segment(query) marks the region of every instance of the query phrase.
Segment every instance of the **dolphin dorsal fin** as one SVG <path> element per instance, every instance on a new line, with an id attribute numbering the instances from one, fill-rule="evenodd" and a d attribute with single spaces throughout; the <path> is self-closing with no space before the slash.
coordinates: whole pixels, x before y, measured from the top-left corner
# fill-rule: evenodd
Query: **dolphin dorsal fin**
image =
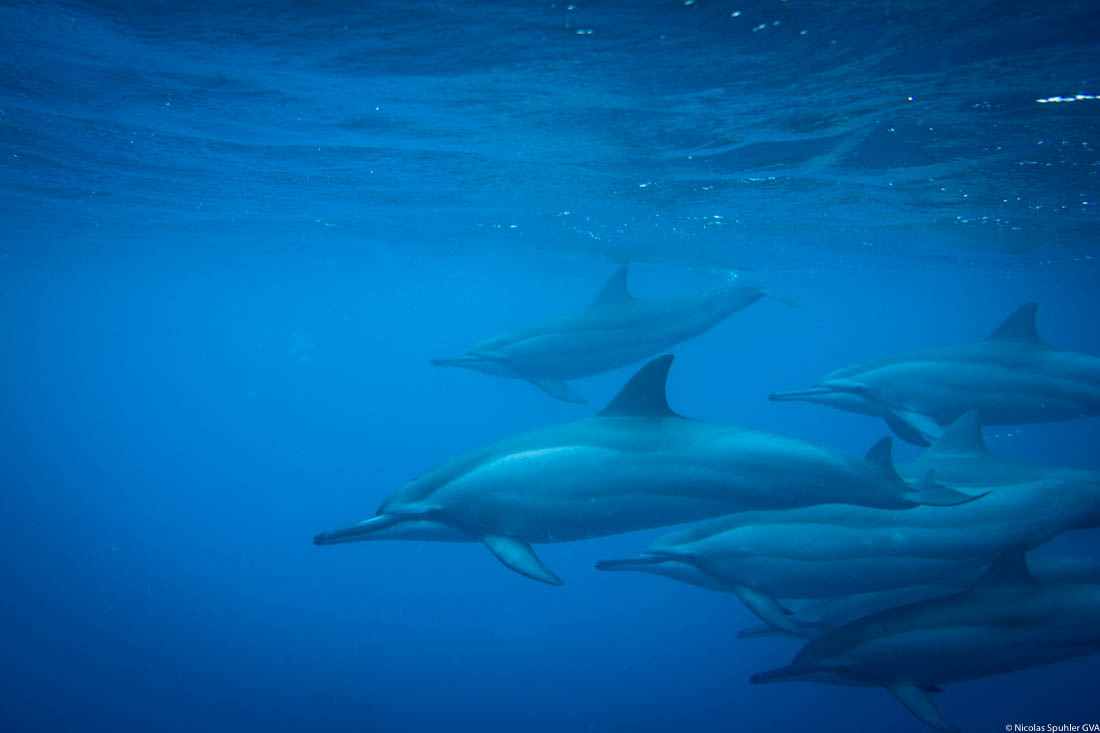
<path id="1" fill-rule="evenodd" d="M 1035 322 L 1038 304 L 1030 301 L 1019 308 L 984 340 L 989 341 L 1005 341 L 1038 345 L 1045 345 L 1038 334 Z"/>
<path id="2" fill-rule="evenodd" d="M 881 439 L 872 446 L 865 456 L 866 459 L 888 473 L 892 476 L 900 478 L 897 473 L 893 460 L 892 451 L 893 440 L 889 435 Z"/>
<path id="3" fill-rule="evenodd" d="M 958 417 L 933 444 L 926 452 L 926 455 L 947 454 L 984 455 L 990 453 L 983 438 L 978 410 L 971 410 Z"/>
<path id="4" fill-rule="evenodd" d="M 603 306 L 624 303 L 634 299 L 628 290 L 626 282 L 628 267 L 624 266 L 614 273 L 607 281 L 588 307 Z"/>
<path id="5" fill-rule="evenodd" d="M 975 587 L 990 587 L 1013 586 L 1037 584 L 1039 581 L 1031 574 L 1026 562 L 1026 550 L 1022 544 L 1007 551 L 995 558 L 989 568 L 978 580 Z"/>
<path id="6" fill-rule="evenodd" d="M 677 415 L 668 406 L 666 392 L 667 375 L 673 360 L 673 355 L 664 355 L 649 362 L 636 373 L 605 408 L 599 413 L 598 417 L 626 416 L 635 417 L 664 417 Z"/>

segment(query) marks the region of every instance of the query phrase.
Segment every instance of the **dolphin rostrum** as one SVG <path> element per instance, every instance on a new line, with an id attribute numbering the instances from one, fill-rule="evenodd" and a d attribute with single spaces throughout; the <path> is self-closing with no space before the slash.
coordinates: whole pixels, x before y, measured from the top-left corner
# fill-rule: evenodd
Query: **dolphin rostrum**
<path id="1" fill-rule="evenodd" d="M 879 612 L 840 627 L 805 644 L 789 666 L 752 676 L 752 682 L 809 681 L 846 685 L 887 687 L 918 719 L 938 730 L 951 732 L 957 730 L 934 705 L 928 693 L 940 692 L 939 684 L 975 679 L 1049 664 L 1100 651 L 1100 585 L 1046 584 L 1038 582 L 1028 570 L 1023 551 L 1018 549 L 998 558 L 974 587 L 961 593 Z"/>
<path id="2" fill-rule="evenodd" d="M 1069 530 L 1100 527 L 1100 472 L 1037 465 L 998 458 L 986 450 L 976 418 L 971 412 L 955 422 L 941 438 L 916 461 L 900 468 L 901 473 L 927 483 L 930 474 L 952 488 L 989 493 L 979 501 L 949 508 L 923 506 L 902 512 L 855 506 L 808 506 L 782 511 L 740 513 L 677 529 L 657 539 L 638 557 L 600 561 L 598 569 L 639 571 L 660 575 L 705 588 L 734 593 L 763 621 L 795 635 L 814 636 L 820 632 L 820 620 L 794 612 L 779 599 L 823 598 L 898 589 L 916 585 L 940 583 L 984 566 L 1013 546 L 1036 547 Z"/>
<path id="3" fill-rule="evenodd" d="M 459 358 L 431 360 L 434 365 L 463 367 L 497 376 L 527 380 L 557 399 L 580 404 L 586 401 L 563 381 L 604 373 L 650 357 L 709 330 L 734 313 L 767 296 L 797 307 L 789 298 L 771 289 L 759 287 L 728 287 L 704 293 L 665 299 L 637 299 L 626 289 L 627 268 L 623 267 L 611 276 L 593 301 L 585 309 L 480 342 Z"/>
<path id="4" fill-rule="evenodd" d="M 507 567 L 530 578 L 555 585 L 562 581 L 537 558 L 529 544 L 577 540 L 691 521 L 735 512 L 844 502 L 887 508 L 909 508 L 923 502 L 954 504 L 973 498 L 934 484 L 915 489 L 903 482 L 890 466 L 825 446 L 745 428 L 707 423 L 679 416 L 669 408 L 664 390 L 672 356 L 665 355 L 642 367 L 605 409 L 592 418 L 522 434 L 461 455 L 417 477 L 385 498 L 374 517 L 349 527 L 315 536 L 318 545 L 375 539 L 480 540 Z"/>
<path id="5" fill-rule="evenodd" d="M 1024 304 L 982 342 L 963 346 L 933 348 L 895 355 L 833 371 L 808 390 L 774 392 L 769 398 L 776 401 L 809 401 L 882 418 L 901 439 L 925 446 L 963 413 L 977 408 L 982 424 L 991 425 L 1050 422 L 1100 414 L 1100 358 L 1055 348 L 1042 341 L 1035 327 L 1036 303 Z"/>

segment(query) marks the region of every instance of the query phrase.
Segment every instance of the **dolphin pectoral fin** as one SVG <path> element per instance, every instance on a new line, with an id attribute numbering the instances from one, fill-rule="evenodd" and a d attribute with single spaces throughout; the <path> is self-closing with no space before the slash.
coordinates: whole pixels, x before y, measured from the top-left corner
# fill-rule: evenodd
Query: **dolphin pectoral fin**
<path id="1" fill-rule="evenodd" d="M 803 308 L 802 304 L 792 298 L 784 293 L 771 288 L 760 288 L 759 290 L 760 294 L 769 297 L 782 303 L 790 307 L 801 309 Z"/>
<path id="2" fill-rule="evenodd" d="M 910 411 L 892 411 L 886 410 L 884 417 L 888 425 L 897 436 L 909 443 L 923 447 L 927 447 L 942 434 L 942 429 L 929 417 Z"/>
<path id="3" fill-rule="evenodd" d="M 765 623 L 740 630 L 737 634 L 737 638 L 792 638 L 793 635 L 789 632 L 776 628 L 770 624 Z"/>
<path id="4" fill-rule="evenodd" d="M 563 581 L 542 563 L 532 549 L 527 543 L 515 538 L 498 535 L 486 535 L 481 539 L 488 548 L 504 565 L 518 573 L 532 579 L 545 583 L 558 586 L 563 585 Z"/>
<path id="5" fill-rule="evenodd" d="M 562 401 L 577 404 L 585 403 L 587 400 L 575 392 L 567 385 L 563 381 L 549 378 L 533 378 L 528 380 L 532 384 L 538 387 L 551 396 Z"/>
<path id="6" fill-rule="evenodd" d="M 915 716 L 924 723 L 938 730 L 948 733 L 957 733 L 958 729 L 944 717 L 931 700 L 928 690 L 914 685 L 903 684 L 889 685 L 887 689 Z"/>
<path id="7" fill-rule="evenodd" d="M 798 620 L 790 610 L 785 608 L 771 595 L 752 587 L 741 585 L 733 585 L 731 589 L 746 606 L 752 612 L 768 624 L 780 630 L 801 638 L 813 638 L 821 633 L 823 624 L 816 622 L 807 622 Z"/>

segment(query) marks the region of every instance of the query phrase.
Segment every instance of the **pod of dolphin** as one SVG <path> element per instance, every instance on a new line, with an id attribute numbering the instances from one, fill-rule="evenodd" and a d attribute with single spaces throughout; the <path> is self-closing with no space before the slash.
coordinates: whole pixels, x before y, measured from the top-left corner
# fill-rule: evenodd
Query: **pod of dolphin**
<path id="1" fill-rule="evenodd" d="M 930 447 L 912 463 L 895 467 L 889 436 L 862 457 L 829 447 L 743 427 L 700 422 L 672 411 L 664 391 L 673 356 L 658 356 L 640 369 L 602 411 L 587 419 L 528 432 L 467 452 L 420 475 L 388 495 L 372 518 L 314 537 L 318 545 L 385 539 L 482 542 L 506 567 L 537 581 L 560 586 L 563 581 L 536 556 L 531 544 L 571 541 L 697 521 L 662 536 L 637 556 L 597 562 L 600 571 L 643 571 L 736 596 L 765 624 L 741 632 L 744 637 L 791 635 L 809 640 L 788 666 L 753 676 L 752 682 L 812 681 L 886 688 L 920 720 L 942 731 L 956 730 L 930 700 L 941 684 L 999 674 L 1100 651 L 1100 562 L 1077 558 L 1026 558 L 1025 553 L 1068 530 L 1100 527 L 1100 472 L 1030 464 L 995 456 L 985 445 L 981 425 L 1034 423 L 1100 415 L 1100 359 L 1046 345 L 1035 330 L 1036 304 L 1029 302 L 979 343 L 905 353 L 833 371 L 809 389 L 771 394 L 771 400 L 817 402 L 883 419 L 900 439 Z M 432 361 L 528 382 L 566 402 L 585 402 L 565 381 L 606 372 L 653 356 L 707 330 L 767 295 L 797 308 L 795 301 L 768 288 L 732 287 L 680 298 L 642 299 L 630 295 L 622 267 L 583 310 L 485 341 L 460 357 Z"/>

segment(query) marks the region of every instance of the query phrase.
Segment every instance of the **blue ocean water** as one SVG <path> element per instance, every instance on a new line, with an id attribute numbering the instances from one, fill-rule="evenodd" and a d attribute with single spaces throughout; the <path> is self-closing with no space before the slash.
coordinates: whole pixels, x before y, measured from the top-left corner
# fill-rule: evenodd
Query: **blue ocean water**
<path id="1" fill-rule="evenodd" d="M 735 598 L 640 574 L 599 574 L 595 560 L 636 553 L 665 529 L 537 548 L 566 585 L 546 587 L 507 571 L 479 544 L 394 542 L 314 548 L 314 534 L 368 517 L 394 487 L 450 457 L 506 435 L 593 415 L 631 375 L 633 367 L 575 382 L 590 404 L 561 404 L 523 383 L 428 365 L 492 335 L 585 305 L 619 264 L 630 263 L 632 291 L 652 298 L 739 283 L 780 287 L 806 307 L 762 302 L 676 349 L 668 400 L 683 415 L 776 431 L 860 453 L 886 432 L 883 422 L 814 405 L 768 403 L 769 392 L 806 386 L 835 367 L 906 349 L 978 340 L 1023 302 L 1038 301 L 1040 334 L 1051 344 L 1098 355 L 1097 228 L 1100 203 L 1100 9 L 1093 3 L 770 1 L 177 3 L 164 2 L 8 2 L 0 6 L 0 464 L 2 548 L 0 729 L 16 731 L 427 730 L 635 731 L 764 729 L 927 730 L 882 690 L 811 685 L 749 686 L 749 675 L 787 663 L 799 643 L 735 638 L 756 620 Z M 1002 730 L 1007 723 L 1100 723 L 1094 692 L 1098 659 L 1083 660 L 951 686 L 937 703 L 962 730 Z M 1100 469 L 1100 421 L 990 428 L 994 452 L 1033 461 Z M 1096 537 L 1075 532 L 1040 551 L 1095 554 Z"/>

